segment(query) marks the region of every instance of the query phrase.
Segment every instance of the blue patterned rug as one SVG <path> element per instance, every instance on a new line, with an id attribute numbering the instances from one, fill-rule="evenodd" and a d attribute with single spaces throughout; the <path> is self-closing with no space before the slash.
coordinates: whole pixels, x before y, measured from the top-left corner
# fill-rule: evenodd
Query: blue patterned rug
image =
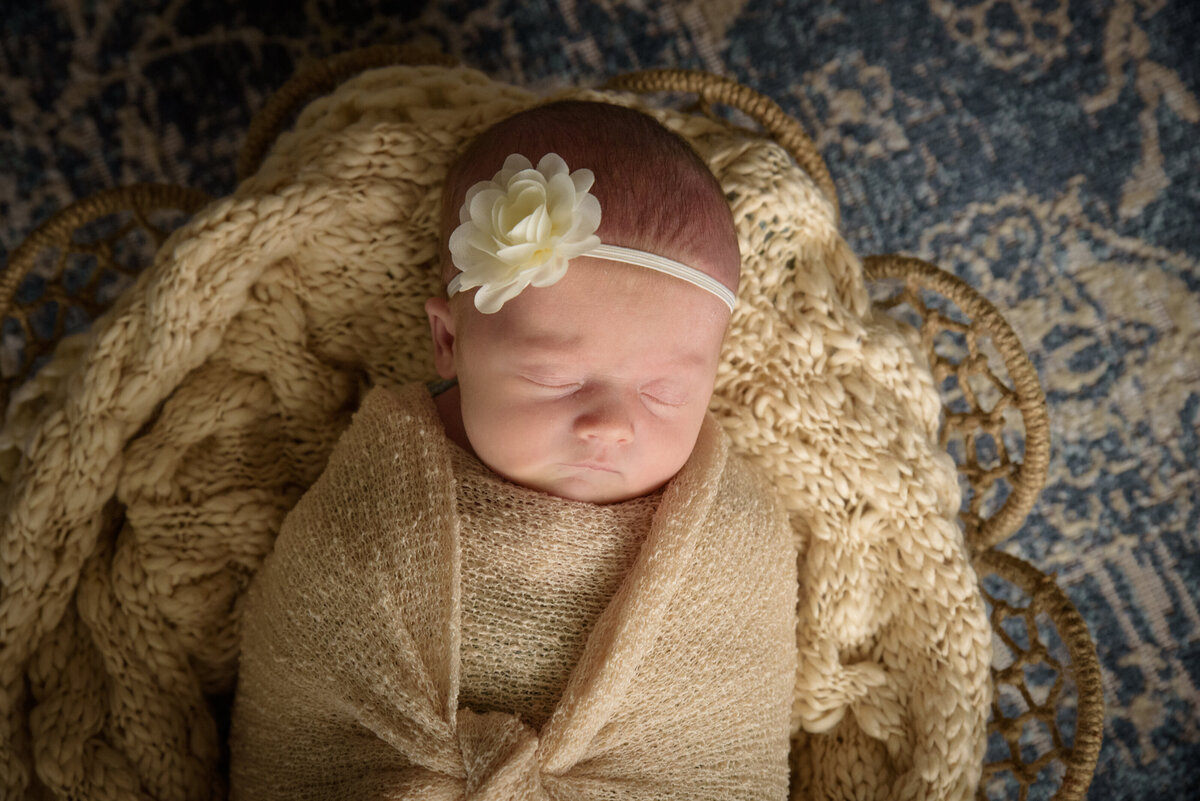
<path id="1" fill-rule="evenodd" d="M 1005 547 L 1057 576 L 1098 641 L 1108 715 L 1106 737 L 1089 799 L 1200 798 L 1200 348 L 1200 57 L 1200 4 L 1185 0 L 910 0 L 807 3 L 796 0 L 599 0 L 447 0 L 443 2 L 99 2 L 63 0 L 7 7 L 0 46 L 0 262 L 33 227 L 63 205 L 99 189 L 142 181 L 180 183 L 221 195 L 233 189 L 236 154 L 250 118 L 301 63 L 360 45 L 409 42 L 432 44 L 499 79 L 536 87 L 595 83 L 612 74 L 643 67 L 696 67 L 728 75 L 772 96 L 811 130 L 832 171 L 843 203 L 845 235 L 861 254 L 901 251 L 924 257 L 965 278 L 1005 314 L 1033 359 L 1050 401 L 1053 448 L 1048 484 L 1028 521 Z"/>

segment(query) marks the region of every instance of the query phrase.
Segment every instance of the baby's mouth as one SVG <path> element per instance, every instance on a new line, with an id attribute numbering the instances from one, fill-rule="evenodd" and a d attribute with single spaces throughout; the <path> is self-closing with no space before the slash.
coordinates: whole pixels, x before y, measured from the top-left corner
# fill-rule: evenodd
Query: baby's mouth
<path id="1" fill-rule="evenodd" d="M 611 473 L 615 473 L 619 472 L 614 468 L 607 464 L 595 462 L 580 462 L 576 463 L 570 463 L 566 466 L 591 471 Z"/>

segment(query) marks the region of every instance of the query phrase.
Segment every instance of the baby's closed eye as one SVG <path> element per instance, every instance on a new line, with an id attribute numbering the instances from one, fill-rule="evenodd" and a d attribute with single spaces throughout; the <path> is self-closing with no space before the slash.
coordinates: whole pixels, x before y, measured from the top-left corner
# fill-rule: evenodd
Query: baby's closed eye
<path id="1" fill-rule="evenodd" d="M 641 388 L 640 393 L 642 397 L 656 404 L 671 407 L 680 407 L 686 405 L 688 398 L 687 393 L 680 388 L 670 384 L 653 384 Z"/>
<path id="2" fill-rule="evenodd" d="M 536 392 L 564 396 L 583 388 L 583 382 L 563 377 L 536 375 L 521 375 L 520 378 L 524 385 Z"/>

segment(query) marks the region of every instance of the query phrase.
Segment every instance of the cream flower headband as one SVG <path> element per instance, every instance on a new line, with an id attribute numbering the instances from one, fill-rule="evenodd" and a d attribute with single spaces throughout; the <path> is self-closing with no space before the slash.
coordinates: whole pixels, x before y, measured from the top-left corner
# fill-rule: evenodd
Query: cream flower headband
<path id="1" fill-rule="evenodd" d="M 733 311 L 736 295 L 713 277 L 679 262 L 644 251 L 601 243 L 596 233 L 602 215 L 598 199 L 588 191 L 594 183 L 594 174 L 586 168 L 571 172 L 563 159 L 555 153 L 546 153 L 535 168 L 525 156 L 510 154 L 492 180 L 480 181 L 468 189 L 460 213 L 460 223 L 448 240 L 453 263 L 460 271 L 448 284 L 448 295 L 478 287 L 474 302 L 480 313 L 494 313 L 528 286 L 543 287 L 552 285 L 565 276 L 570 259 L 582 255 L 640 266 L 683 279 L 719 297 Z"/>

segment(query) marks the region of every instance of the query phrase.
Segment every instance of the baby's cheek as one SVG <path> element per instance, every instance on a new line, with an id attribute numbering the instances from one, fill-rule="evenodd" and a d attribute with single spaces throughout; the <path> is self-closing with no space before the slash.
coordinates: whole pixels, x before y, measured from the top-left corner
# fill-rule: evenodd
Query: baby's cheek
<path id="1" fill-rule="evenodd" d="M 692 414 L 682 418 L 674 425 L 662 432 L 662 439 L 655 450 L 658 456 L 656 468 L 662 475 L 673 476 L 686 463 L 694 448 L 703 419 L 703 412 L 699 416 Z"/>
<path id="2" fill-rule="evenodd" d="M 536 468 L 546 457 L 546 441 L 552 423 L 544 414 L 540 415 L 534 410 L 508 407 L 494 410 L 495 414 L 483 427 L 480 443 L 473 443 L 484 459 L 504 468 L 501 472 L 517 474 Z"/>

